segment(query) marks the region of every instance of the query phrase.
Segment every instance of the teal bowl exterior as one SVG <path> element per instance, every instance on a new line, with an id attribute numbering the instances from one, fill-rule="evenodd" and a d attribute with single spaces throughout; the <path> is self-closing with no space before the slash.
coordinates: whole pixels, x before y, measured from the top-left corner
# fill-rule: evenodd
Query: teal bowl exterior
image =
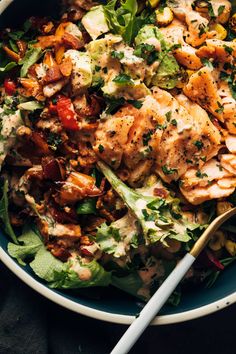
<path id="1" fill-rule="evenodd" d="M 7 267 L 26 283 L 38 292 L 49 299 L 71 310 L 82 314 L 88 316 L 102 320 L 117 323 L 130 324 L 133 320 L 135 315 L 140 311 L 142 305 L 134 298 L 118 290 L 111 288 L 103 289 L 99 289 L 98 295 L 94 289 L 88 289 L 85 291 L 63 291 L 51 289 L 43 282 L 33 274 L 30 268 L 21 266 L 7 254 L 7 244 L 9 241 L 5 234 L 0 231 L 0 258 Z M 195 288 L 184 293 L 180 305 L 176 307 L 166 305 L 162 310 L 159 316 L 154 320 L 153 324 L 167 324 L 185 321 L 203 316 L 218 310 L 236 302 L 236 264 L 233 264 L 223 271 L 219 278 L 212 288 L 208 289 L 203 287 Z M 29 0 L 16 0 L 9 6 L 4 6 L 10 4 L 12 0 L 0 0 L 0 14 L 6 7 L 7 9 L 0 18 L 0 26 L 4 26 L 19 21 L 19 11 L 26 16 L 36 13 L 38 14 L 38 7 Z M 58 1 L 47 2 L 42 1 L 44 11 L 52 11 L 52 2 L 54 6 Z M 236 0 L 233 4 L 236 5 Z"/>

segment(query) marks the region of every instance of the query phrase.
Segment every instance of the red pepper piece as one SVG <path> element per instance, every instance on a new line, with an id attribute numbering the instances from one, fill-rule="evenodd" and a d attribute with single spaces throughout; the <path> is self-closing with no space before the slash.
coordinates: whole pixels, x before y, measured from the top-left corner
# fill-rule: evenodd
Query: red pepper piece
<path id="1" fill-rule="evenodd" d="M 74 109 L 71 99 L 68 98 L 64 96 L 62 96 L 58 98 L 57 103 L 57 109 L 59 117 L 64 128 L 70 130 L 76 131 L 80 130 L 80 128 L 79 123 L 77 119 L 77 115 Z"/>
<path id="2" fill-rule="evenodd" d="M 15 82 L 9 78 L 6 78 L 4 81 L 4 86 L 5 90 L 8 95 L 13 95 L 15 93 L 16 89 L 16 87 L 17 87 Z"/>

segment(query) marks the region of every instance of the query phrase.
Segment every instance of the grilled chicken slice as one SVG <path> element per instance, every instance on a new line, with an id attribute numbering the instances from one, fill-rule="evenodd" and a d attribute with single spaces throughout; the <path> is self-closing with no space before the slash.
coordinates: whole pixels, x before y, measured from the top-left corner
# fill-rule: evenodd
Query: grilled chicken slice
<path id="1" fill-rule="evenodd" d="M 134 114 L 135 108 L 131 106 L 126 106 L 122 108 L 121 107 L 120 111 L 112 116 L 108 116 L 106 120 L 101 119 L 97 130 L 95 133 L 95 141 L 94 150 L 98 156 L 108 164 L 112 166 L 115 170 L 118 168 L 122 160 L 124 147 L 127 143 L 128 139 L 128 133 L 134 122 Z"/>
<path id="2" fill-rule="evenodd" d="M 166 128 L 163 132 L 159 148 L 157 152 L 157 171 L 161 177 L 166 182 L 170 182 L 173 180 L 178 180 L 187 170 L 192 165 L 198 164 L 203 166 L 204 160 L 208 160 L 217 154 L 220 144 L 220 134 L 217 128 L 213 125 L 205 111 L 198 105 L 190 101 L 183 95 L 179 95 L 175 98 L 165 91 L 157 89 L 154 92 L 154 96 L 162 107 L 168 107 L 168 114 L 169 122 Z"/>
<path id="3" fill-rule="evenodd" d="M 236 185 L 236 176 L 223 167 L 222 160 L 220 164 L 216 159 L 211 159 L 202 166 L 201 169 L 196 168 L 191 168 L 182 176 L 180 189 L 185 198 L 193 205 L 197 205 L 209 200 L 217 198 L 227 197 L 234 192 Z"/>
<path id="4" fill-rule="evenodd" d="M 225 142 L 226 146 L 231 153 L 236 153 L 236 135 L 228 135 L 225 140 Z"/>
<path id="5" fill-rule="evenodd" d="M 169 26 L 161 28 L 160 29 L 165 39 L 169 44 L 174 45 L 179 44 L 182 46 L 174 51 L 174 55 L 177 61 L 182 65 L 189 69 L 194 70 L 200 69 L 202 66 L 201 60 L 200 59 L 196 54 L 197 49 L 194 48 L 190 45 L 186 43 L 184 39 L 184 35 L 186 30 L 186 28 L 183 23 L 177 20 L 174 20 Z"/>
<path id="6" fill-rule="evenodd" d="M 208 67 L 204 67 L 197 72 L 191 75 L 188 83 L 183 90 L 186 96 L 187 96 L 192 100 L 198 103 L 202 107 L 208 111 L 218 119 L 222 122 L 225 122 L 226 126 L 230 133 L 235 134 L 236 132 L 236 102 L 231 93 L 229 86 L 227 82 L 220 79 L 219 76 L 220 72 L 216 70 L 212 70 Z"/>
<path id="7" fill-rule="evenodd" d="M 188 30 L 185 34 L 187 43 L 194 47 L 197 47 L 204 43 L 206 39 L 214 37 L 215 33 L 214 31 L 209 31 L 208 25 L 210 20 L 204 17 L 198 12 L 193 10 L 192 5 L 193 2 L 188 0 L 174 0 L 176 1 L 168 0 L 168 4 L 171 8 L 177 18 L 186 23 Z"/>
<path id="8" fill-rule="evenodd" d="M 194 101 L 198 103 L 202 107 L 211 113 L 215 116 L 221 121 L 223 121 L 223 112 L 220 111 L 221 105 L 222 107 L 221 99 L 218 92 L 217 82 L 216 81 L 212 74 L 212 70 L 208 67 L 204 67 L 197 71 L 196 73 L 192 74 L 187 85 L 183 88 L 184 94 Z"/>
<path id="9" fill-rule="evenodd" d="M 146 97 L 141 108 L 133 110 L 134 114 L 134 122 L 129 132 L 128 137 L 127 143 L 124 147 L 124 162 L 127 167 L 131 169 L 135 167 L 141 160 L 154 159 L 155 153 L 158 150 L 162 133 L 163 125 L 165 124 L 166 118 L 164 114 L 160 114 L 160 108 L 155 98 L 150 95 Z"/>
<path id="10" fill-rule="evenodd" d="M 224 63 L 227 62 L 231 63 L 234 61 L 232 60 L 236 58 L 236 42 L 231 41 L 231 42 L 224 41 L 217 39 L 210 39 L 206 40 L 206 45 L 202 46 L 201 48 L 197 50 L 196 54 L 201 58 L 212 58 L 216 60 Z"/>
<path id="11" fill-rule="evenodd" d="M 236 155 L 232 154 L 223 154 L 220 159 L 221 165 L 228 171 L 236 176 Z"/>

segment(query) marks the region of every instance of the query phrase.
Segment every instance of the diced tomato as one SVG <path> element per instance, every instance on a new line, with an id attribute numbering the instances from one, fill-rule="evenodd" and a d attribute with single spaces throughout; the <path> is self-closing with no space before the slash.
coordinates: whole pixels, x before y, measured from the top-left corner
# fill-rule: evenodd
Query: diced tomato
<path id="1" fill-rule="evenodd" d="M 58 98 L 57 103 L 57 108 L 58 114 L 64 128 L 70 130 L 76 131 L 80 130 L 80 127 L 77 119 L 77 115 L 74 109 L 71 99 L 68 98 L 64 96 L 62 96 Z"/>
<path id="2" fill-rule="evenodd" d="M 8 95 L 13 95 L 15 93 L 16 89 L 16 87 L 17 87 L 15 82 L 9 78 L 6 78 L 4 81 L 4 86 L 5 90 Z"/>

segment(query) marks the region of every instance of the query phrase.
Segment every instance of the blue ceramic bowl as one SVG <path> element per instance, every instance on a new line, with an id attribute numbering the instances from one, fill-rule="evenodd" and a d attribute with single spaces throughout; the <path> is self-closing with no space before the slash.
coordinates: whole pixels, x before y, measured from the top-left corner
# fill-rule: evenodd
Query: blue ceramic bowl
<path id="1" fill-rule="evenodd" d="M 76 291 L 66 291 L 52 290 L 33 274 L 30 268 L 19 266 L 7 253 L 7 244 L 9 240 L 2 232 L 0 235 L 0 258 L 6 266 L 28 285 L 47 298 L 67 308 L 84 315 L 99 319 L 116 323 L 130 324 L 133 320 L 136 313 L 140 311 L 140 305 L 137 300 L 115 289 L 104 289 L 98 298 L 93 289 L 85 291 L 88 293 Z M 169 324 L 188 320 L 200 317 L 209 314 L 233 303 L 236 302 L 236 263 L 225 270 L 211 289 L 200 288 L 189 291 L 184 294 L 180 305 L 176 308 L 165 306 L 158 317 L 154 320 L 153 324 Z M 45 13 L 54 14 L 58 11 L 58 1 L 54 0 L 49 1 L 33 2 L 30 0 L 0 0 L 0 14 L 3 13 L 0 17 L 0 26 L 15 25 L 20 22 L 23 22 L 26 17 L 35 14 L 41 14 Z"/>

